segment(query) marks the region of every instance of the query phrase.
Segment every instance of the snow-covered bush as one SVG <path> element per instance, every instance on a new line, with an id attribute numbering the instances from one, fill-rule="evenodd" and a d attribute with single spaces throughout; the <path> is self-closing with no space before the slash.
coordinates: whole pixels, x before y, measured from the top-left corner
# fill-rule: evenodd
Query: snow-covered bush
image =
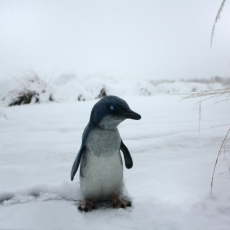
<path id="1" fill-rule="evenodd" d="M 33 72 L 28 72 L 26 75 L 20 78 L 16 78 L 4 79 L 1 83 L 0 88 L 1 86 L 1 92 L 0 97 L 4 104 L 9 106 L 26 104 L 43 103 L 51 101 L 53 101 L 52 90 L 45 81 L 41 79 L 38 75 Z"/>
<path id="2" fill-rule="evenodd" d="M 55 101 L 60 101 L 58 102 L 67 101 L 84 101 L 86 100 L 100 98 L 107 95 L 104 84 L 103 79 L 98 76 L 79 76 L 72 74 L 63 74 L 55 79 L 53 82 L 54 92 L 53 96 Z"/>

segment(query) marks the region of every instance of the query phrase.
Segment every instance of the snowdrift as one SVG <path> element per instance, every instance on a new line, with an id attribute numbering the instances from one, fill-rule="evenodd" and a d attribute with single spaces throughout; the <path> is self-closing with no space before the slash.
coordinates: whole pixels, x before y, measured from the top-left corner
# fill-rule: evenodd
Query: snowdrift
<path id="1" fill-rule="evenodd" d="M 6 106 L 12 106 L 16 105 L 55 102 L 82 101 L 100 98 L 107 95 L 128 96 L 126 95 L 135 96 L 144 96 L 153 95 L 158 93 L 171 94 L 180 94 L 218 89 L 222 89 L 230 83 L 230 79 L 216 77 L 208 80 L 200 79 L 173 81 L 168 81 L 164 80 L 160 81 L 156 81 L 144 79 L 124 79 L 126 80 L 110 78 L 99 75 L 80 76 L 73 74 L 64 74 L 52 79 L 41 79 L 35 72 L 28 72 L 23 77 L 4 79 L 0 81 L 0 104 Z"/>

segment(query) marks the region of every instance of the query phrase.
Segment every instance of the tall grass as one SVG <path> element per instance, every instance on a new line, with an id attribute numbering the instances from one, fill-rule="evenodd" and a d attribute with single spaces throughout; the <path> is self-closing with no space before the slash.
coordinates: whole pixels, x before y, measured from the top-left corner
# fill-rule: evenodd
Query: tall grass
<path id="1" fill-rule="evenodd" d="M 211 33 L 210 47 L 212 47 L 214 34 L 216 25 L 218 21 L 220 18 L 221 13 L 224 7 L 226 0 L 223 0 L 216 16 L 215 19 Z"/>

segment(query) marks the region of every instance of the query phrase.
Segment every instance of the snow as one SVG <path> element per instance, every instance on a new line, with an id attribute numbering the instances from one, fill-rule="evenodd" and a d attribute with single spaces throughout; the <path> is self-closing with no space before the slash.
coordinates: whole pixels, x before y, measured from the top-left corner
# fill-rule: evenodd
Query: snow
<path id="1" fill-rule="evenodd" d="M 230 175 L 229 171 L 230 153 L 228 148 L 220 157 L 215 174 L 213 192 L 210 188 L 212 172 L 217 154 L 220 146 L 229 126 L 220 126 L 229 123 L 229 116 L 230 108 L 227 102 L 215 104 L 216 100 L 212 99 L 202 103 L 202 111 L 201 130 L 199 134 L 199 107 L 196 99 L 181 100 L 182 95 L 165 95 L 157 94 L 153 96 L 123 96 L 133 110 L 141 114 L 143 118 L 139 121 L 126 120 L 118 127 L 123 140 L 130 150 L 135 166 L 131 169 L 124 169 L 125 184 L 134 205 L 130 208 L 118 210 L 103 206 L 90 213 L 82 213 L 78 211 L 77 206 L 79 201 L 82 197 L 79 187 L 79 179 L 77 174 L 74 181 L 70 182 L 70 171 L 81 142 L 82 132 L 88 121 L 91 109 L 97 100 L 59 103 L 48 103 L 0 108 L 0 215 L 0 229 L 117 229 L 198 230 L 230 230 Z"/>
<path id="2" fill-rule="evenodd" d="M 2 79 L 0 82 L 0 105 L 7 106 L 14 102 L 22 95 L 29 93 L 33 95 L 31 102 L 31 104 L 38 103 L 61 102 L 67 102 L 82 101 L 100 98 L 103 94 L 110 95 L 116 95 L 121 97 L 126 96 L 147 96 L 154 95 L 158 93 L 165 94 L 181 94 L 194 92 L 198 92 L 216 89 L 221 89 L 226 88 L 230 81 L 229 78 L 210 78 L 209 80 L 205 79 L 182 80 L 172 81 L 154 81 L 150 79 L 146 79 L 142 78 L 138 79 L 131 78 L 121 79 L 97 74 L 93 75 L 67 74 L 48 78 L 38 76 L 36 73 L 29 71 L 20 76 L 13 78 Z"/>
<path id="3" fill-rule="evenodd" d="M 37 97 L 38 98 L 40 103 L 45 103 L 49 102 L 50 95 L 52 95 L 53 91 L 52 87 L 44 80 L 39 77 L 36 73 L 32 72 L 28 72 L 26 75 L 19 78 L 6 78 L 1 80 L 0 85 L 0 104 L 4 105 L 8 105 L 13 102 L 21 95 L 30 91 L 31 92 L 35 92 L 35 96 L 33 98 L 31 102 L 32 104 L 35 103 Z"/>

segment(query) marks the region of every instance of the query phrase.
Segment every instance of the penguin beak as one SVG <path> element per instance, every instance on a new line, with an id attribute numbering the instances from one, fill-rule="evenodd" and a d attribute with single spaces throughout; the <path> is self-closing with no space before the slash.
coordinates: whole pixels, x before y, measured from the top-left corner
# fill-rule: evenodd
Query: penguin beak
<path id="1" fill-rule="evenodd" d="M 140 120 L 141 118 L 141 116 L 137 113 L 131 110 L 127 110 L 123 112 L 122 115 L 126 118 L 128 118 L 136 120 Z"/>

